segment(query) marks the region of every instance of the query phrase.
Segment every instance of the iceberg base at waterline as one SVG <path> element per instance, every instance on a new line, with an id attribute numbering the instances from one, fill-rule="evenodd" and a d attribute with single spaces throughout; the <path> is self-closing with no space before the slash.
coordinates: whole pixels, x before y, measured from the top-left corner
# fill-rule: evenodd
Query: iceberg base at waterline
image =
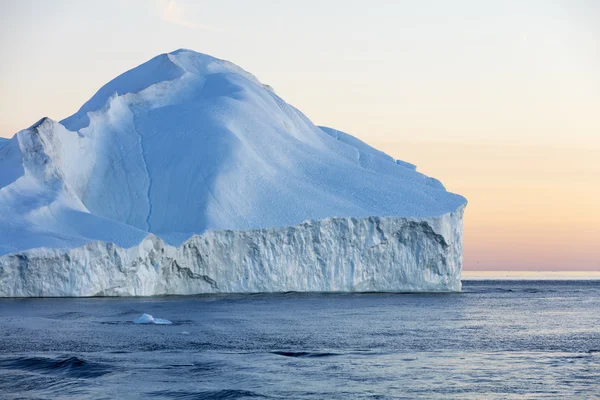
<path id="1" fill-rule="evenodd" d="M 456 211 L 439 217 L 417 218 L 374 217 L 362 218 L 332 218 L 305 222 L 297 226 L 240 231 L 227 230 L 208 232 L 191 238 L 178 247 L 169 245 L 155 235 L 149 235 L 139 245 L 126 249 L 104 242 L 92 242 L 76 249 L 40 248 L 0 257 L 0 297 L 119 296 L 187 295 L 206 293 L 257 293 L 298 291 L 307 292 L 433 292 L 460 291 L 461 286 L 463 206 Z"/>

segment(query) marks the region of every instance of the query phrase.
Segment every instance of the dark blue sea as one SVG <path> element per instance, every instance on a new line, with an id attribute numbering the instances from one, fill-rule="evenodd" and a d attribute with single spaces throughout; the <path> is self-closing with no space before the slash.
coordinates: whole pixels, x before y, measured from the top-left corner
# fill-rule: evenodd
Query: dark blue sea
<path id="1" fill-rule="evenodd" d="M 0 299 L 0 398 L 83 399 L 447 399 L 600 398 L 600 281 L 467 281 L 461 294 L 316 294 L 242 295 L 109 299 Z M 173 325 L 136 325 L 130 322 L 144 313 L 173 321 Z"/>

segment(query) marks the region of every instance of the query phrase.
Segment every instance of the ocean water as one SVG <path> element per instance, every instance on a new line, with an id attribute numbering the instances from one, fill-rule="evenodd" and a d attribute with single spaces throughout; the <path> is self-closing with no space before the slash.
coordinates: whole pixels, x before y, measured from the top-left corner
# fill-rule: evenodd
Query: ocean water
<path id="1" fill-rule="evenodd" d="M 461 294 L 305 294 L 208 296 L 131 299 L 0 299 L 0 398 L 189 399 L 325 399 L 482 398 L 497 399 L 556 398 L 600 398 L 600 281 L 467 281 Z M 131 322 L 143 313 L 171 320 L 173 325 L 136 325 Z"/>

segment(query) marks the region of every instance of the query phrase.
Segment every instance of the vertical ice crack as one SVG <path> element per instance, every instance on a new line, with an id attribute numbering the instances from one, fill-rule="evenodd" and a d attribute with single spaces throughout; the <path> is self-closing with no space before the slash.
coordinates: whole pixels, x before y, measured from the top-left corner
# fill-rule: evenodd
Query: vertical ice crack
<path id="1" fill-rule="evenodd" d="M 133 127 L 133 131 L 137 134 L 138 138 L 138 144 L 139 142 L 141 156 L 148 180 L 147 193 L 146 193 L 148 205 L 148 213 L 145 220 L 148 232 L 151 232 L 151 227 L 150 220 L 152 212 L 152 203 L 150 197 L 152 187 L 153 183 L 151 175 L 148 166 L 145 154 L 144 148 L 143 139 L 141 135 L 137 130 L 135 124 L 135 118 L 134 116 Z"/>

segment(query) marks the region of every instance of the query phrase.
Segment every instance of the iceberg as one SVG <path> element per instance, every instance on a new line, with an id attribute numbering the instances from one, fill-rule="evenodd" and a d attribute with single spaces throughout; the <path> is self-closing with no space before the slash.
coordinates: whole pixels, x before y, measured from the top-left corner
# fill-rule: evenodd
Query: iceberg
<path id="1" fill-rule="evenodd" d="M 407 291 L 457 291 L 461 289 L 463 211 L 467 202 L 462 196 L 448 192 L 438 180 L 419 173 L 414 165 L 395 159 L 344 132 L 314 125 L 306 116 L 280 98 L 273 89 L 234 64 L 185 49 L 158 56 L 110 81 L 73 115 L 59 122 L 44 118 L 7 141 L 0 141 L 0 297 L 72 296 L 145 296 L 171 294 L 282 292 L 291 291 Z"/>

